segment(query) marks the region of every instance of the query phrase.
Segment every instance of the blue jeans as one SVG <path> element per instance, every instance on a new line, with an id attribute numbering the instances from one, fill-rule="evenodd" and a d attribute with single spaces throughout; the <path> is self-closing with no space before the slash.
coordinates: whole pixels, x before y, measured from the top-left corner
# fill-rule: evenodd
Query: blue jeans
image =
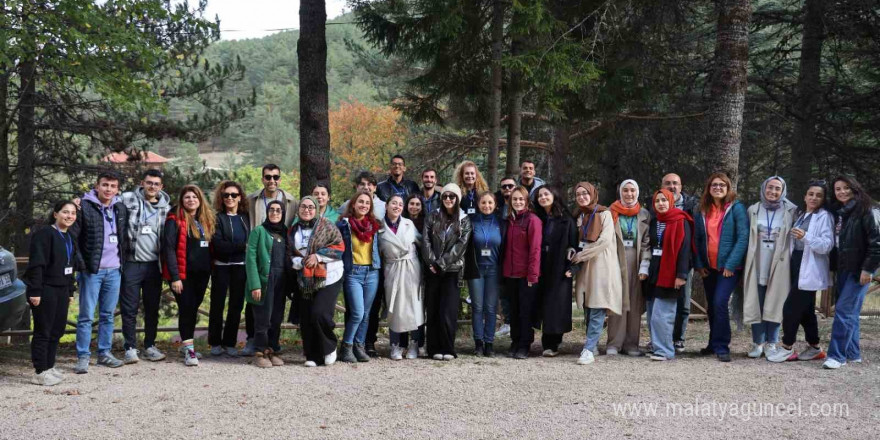
<path id="1" fill-rule="evenodd" d="M 717 354 L 730 354 L 729 346 L 731 338 L 729 303 L 731 295 L 736 287 L 742 271 L 737 269 L 732 277 L 724 277 L 721 271 L 709 269 L 709 274 L 704 280 L 704 285 L 708 306 L 708 315 L 710 327 L 709 348 Z"/>
<path id="2" fill-rule="evenodd" d="M 654 354 L 664 356 L 668 359 L 673 359 L 675 355 L 675 350 L 673 344 L 673 330 L 675 325 L 677 305 L 677 298 L 652 298 L 652 310 L 649 324 L 651 331 L 651 339 Z"/>
<path id="3" fill-rule="evenodd" d="M 114 326 L 114 314 L 120 294 L 121 278 L 120 268 L 115 269 L 101 269 L 95 274 L 79 272 L 78 283 L 80 288 L 79 309 L 76 336 L 77 357 L 85 357 L 90 356 L 90 347 L 95 306 L 97 306 L 99 314 L 98 325 L 98 355 L 107 354 L 111 350 Z"/>
<path id="4" fill-rule="evenodd" d="M 595 309 L 585 308 L 585 315 L 587 326 L 586 335 L 586 339 L 584 348 L 590 351 L 595 355 L 597 354 L 597 348 L 598 342 L 601 336 L 606 315 L 606 309 Z"/>
<path id="5" fill-rule="evenodd" d="M 350 273 L 346 275 L 344 281 L 347 316 L 343 338 L 343 342 L 347 344 L 364 344 L 368 327 L 368 317 L 377 291 L 379 280 L 379 270 L 363 265 L 353 265 Z"/>
<path id="6" fill-rule="evenodd" d="M 473 337 L 475 341 L 482 341 L 488 343 L 494 343 L 495 326 L 497 318 L 496 313 L 496 306 L 498 302 L 499 282 L 498 267 L 494 265 L 479 265 L 480 277 L 467 281 L 471 299 Z"/>
<path id="7" fill-rule="evenodd" d="M 839 272 L 837 281 L 838 291 L 838 297 L 835 307 L 835 312 L 829 345 L 827 353 L 828 357 L 842 363 L 848 360 L 855 360 L 861 358 L 859 341 L 860 337 L 860 326 L 859 317 L 870 283 L 862 286 L 859 282 L 860 272 Z"/>
<path id="8" fill-rule="evenodd" d="M 753 342 L 756 344 L 764 344 L 765 342 L 775 344 L 779 342 L 781 323 L 762 321 L 763 322 L 751 324 Z M 765 301 L 767 286 L 763 286 L 759 284 L 758 289 L 759 306 L 763 315 L 764 302 Z"/>
<path id="9" fill-rule="evenodd" d="M 673 340 L 676 342 L 684 342 L 691 308 L 692 287 L 694 276 L 694 271 L 692 268 L 688 274 L 686 285 L 682 289 L 683 295 L 677 299 L 677 307 L 675 323 L 673 331 Z"/>

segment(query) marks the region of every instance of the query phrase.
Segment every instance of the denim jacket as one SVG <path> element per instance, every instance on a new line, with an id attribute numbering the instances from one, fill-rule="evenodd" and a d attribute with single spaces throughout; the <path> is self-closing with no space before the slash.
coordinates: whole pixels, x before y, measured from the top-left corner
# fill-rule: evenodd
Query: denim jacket
<path id="1" fill-rule="evenodd" d="M 353 263 L 351 235 L 351 229 L 347 218 L 341 218 L 336 224 L 342 235 L 345 246 L 345 250 L 342 259 L 344 267 L 344 274 L 348 275 L 351 271 Z M 377 232 L 372 241 L 372 261 L 371 268 L 375 270 L 381 269 L 381 263 L 378 243 L 379 241 L 378 236 L 379 232 Z"/>

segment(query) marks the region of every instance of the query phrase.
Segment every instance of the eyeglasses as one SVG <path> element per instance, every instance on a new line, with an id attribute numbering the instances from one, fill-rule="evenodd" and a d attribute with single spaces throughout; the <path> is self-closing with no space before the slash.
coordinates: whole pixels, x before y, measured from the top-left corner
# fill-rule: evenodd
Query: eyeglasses
<path id="1" fill-rule="evenodd" d="M 278 181 L 281 179 L 281 175 L 264 175 L 263 178 L 267 181 L 273 180 Z"/>
<path id="2" fill-rule="evenodd" d="M 502 186 L 501 184 L 501 188 L 507 190 L 513 189 L 516 186 L 513 184 L 503 184 Z"/>
<path id="3" fill-rule="evenodd" d="M 223 193 L 223 198 L 226 199 L 235 199 L 239 197 L 241 195 L 238 193 Z"/>
<path id="4" fill-rule="evenodd" d="M 589 193 L 585 192 L 578 192 L 577 194 L 576 192 L 576 197 L 579 198 L 587 198 L 589 195 Z"/>
<path id="5" fill-rule="evenodd" d="M 457 199 L 457 196 L 455 194 L 451 193 L 447 193 L 445 194 L 444 194 L 440 197 L 444 200 L 453 200 Z"/>
<path id="6" fill-rule="evenodd" d="M 282 209 L 280 208 L 270 208 L 268 211 L 268 213 L 282 213 Z"/>
<path id="7" fill-rule="evenodd" d="M 160 182 L 144 181 L 144 185 L 146 186 L 153 187 L 161 187 L 162 185 L 162 183 Z"/>
<path id="8" fill-rule="evenodd" d="M 712 188 L 726 188 L 728 185 L 725 183 L 713 183 L 709 186 Z"/>
<path id="9" fill-rule="evenodd" d="M 315 206 L 311 206 L 301 205 L 299 208 L 299 210 L 304 211 L 315 211 L 316 209 L 316 207 Z"/>
<path id="10" fill-rule="evenodd" d="M 393 167 L 402 167 L 406 165 L 402 162 L 392 162 L 391 165 Z"/>

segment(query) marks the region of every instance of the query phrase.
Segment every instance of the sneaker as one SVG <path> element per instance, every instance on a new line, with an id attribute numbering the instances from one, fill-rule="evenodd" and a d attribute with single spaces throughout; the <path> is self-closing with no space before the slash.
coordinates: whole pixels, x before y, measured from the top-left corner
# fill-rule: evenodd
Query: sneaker
<path id="1" fill-rule="evenodd" d="M 455 356 L 451 354 L 444 354 L 441 358 L 445 361 L 450 361 L 456 358 L 455 357 Z"/>
<path id="2" fill-rule="evenodd" d="M 635 350 L 628 350 L 624 351 L 625 354 L 631 357 L 640 357 L 644 355 L 644 353 L 637 349 L 633 349 Z"/>
<path id="3" fill-rule="evenodd" d="M 546 349 L 542 352 L 542 356 L 545 357 L 555 357 L 560 353 L 556 350 L 550 349 Z"/>
<path id="4" fill-rule="evenodd" d="M 650 360 L 655 361 L 667 361 L 668 359 L 667 357 L 659 354 L 651 354 L 650 359 Z"/>
<path id="5" fill-rule="evenodd" d="M 608 347 L 606 350 L 606 355 L 609 356 L 613 356 L 618 355 L 619 352 L 617 348 L 613 347 Z"/>
<path id="6" fill-rule="evenodd" d="M 273 367 L 279 367 L 284 365 L 284 362 L 280 357 L 274 350 L 270 350 L 268 356 L 271 363 Z"/>
<path id="7" fill-rule="evenodd" d="M 312 367 L 317 367 L 317 364 L 313 361 L 309 361 L 311 360 L 304 362 L 304 366 L 307 367 L 311 368 Z"/>
<path id="8" fill-rule="evenodd" d="M 111 368 L 117 368 L 123 366 L 124 364 L 123 362 L 116 358 L 109 352 L 99 356 L 97 364 L 105 366 Z"/>
<path id="9" fill-rule="evenodd" d="M 144 358 L 149 361 L 155 362 L 163 360 L 166 358 L 166 355 L 154 346 L 150 346 L 144 350 Z"/>
<path id="10" fill-rule="evenodd" d="M 394 343 L 391 347 L 390 355 L 390 359 L 395 360 L 402 360 L 403 358 L 403 350 L 399 345 L 395 344 Z"/>
<path id="11" fill-rule="evenodd" d="M 864 363 L 863 362 L 862 358 L 855 358 L 857 359 L 852 359 L 848 360 L 848 362 L 857 363 L 862 364 L 860 363 Z"/>
<path id="12" fill-rule="evenodd" d="M 252 340 L 248 340 L 246 344 L 243 348 L 238 351 L 238 355 L 240 356 L 247 357 L 255 356 L 256 352 Z"/>
<path id="13" fill-rule="evenodd" d="M 417 341 L 413 341 L 415 340 L 409 342 L 407 351 L 406 356 L 407 359 L 417 359 L 419 356 L 419 350 Z"/>
<path id="14" fill-rule="evenodd" d="M 371 358 L 379 356 L 374 343 L 367 343 L 364 348 L 365 348 L 365 354 Z"/>
<path id="15" fill-rule="evenodd" d="M 358 362 L 369 362 L 370 357 L 366 351 L 364 344 L 354 344 L 353 351 L 354 355 Z"/>
<path id="16" fill-rule="evenodd" d="M 826 359 L 826 352 L 819 347 L 807 346 L 809 347 L 805 350 L 798 356 L 798 360 L 806 361 L 815 360 Z"/>
<path id="17" fill-rule="evenodd" d="M 126 364 L 133 364 L 139 362 L 138 350 L 134 348 L 130 348 L 125 350 L 123 362 Z"/>
<path id="18" fill-rule="evenodd" d="M 755 359 L 760 358 L 763 353 L 764 355 L 764 344 L 760 344 L 752 343 L 751 348 L 751 349 L 748 353 L 748 357 L 751 358 Z"/>
<path id="19" fill-rule="evenodd" d="M 764 357 L 766 358 L 773 355 L 778 349 L 778 345 L 775 343 L 766 343 L 764 349 Z"/>
<path id="20" fill-rule="evenodd" d="M 323 365 L 327 366 L 331 365 L 335 363 L 337 359 L 337 351 L 335 350 L 329 354 L 324 356 L 324 360 L 325 364 Z"/>
<path id="21" fill-rule="evenodd" d="M 268 358 L 265 353 L 257 352 L 255 354 L 255 358 L 254 365 L 260 368 L 270 368 L 273 366 L 271 362 Z"/>
<path id="22" fill-rule="evenodd" d="M 443 358 L 444 358 L 442 354 L 434 354 L 433 357 L 434 360 L 443 360 Z"/>
<path id="23" fill-rule="evenodd" d="M 581 353 L 580 357 L 577 362 L 577 364 L 582 365 L 586 365 L 590 364 L 594 362 L 594 357 L 593 353 L 589 350 L 585 349 L 583 349 Z"/>
<path id="24" fill-rule="evenodd" d="M 529 350 L 523 348 L 516 350 L 516 351 L 513 357 L 515 359 L 527 359 L 528 357 L 528 351 Z"/>
<path id="25" fill-rule="evenodd" d="M 780 345 L 773 353 L 765 356 L 767 361 L 777 363 L 785 362 L 791 358 L 794 358 L 791 360 L 797 360 L 797 353 L 791 348 L 786 348 Z"/>
<path id="26" fill-rule="evenodd" d="M 654 351 L 653 348 L 653 344 L 651 340 L 649 340 L 646 345 L 645 347 L 645 351 L 649 353 L 651 353 Z"/>
<path id="27" fill-rule="evenodd" d="M 685 349 L 684 341 L 678 341 L 674 343 L 675 352 L 678 354 L 684 353 Z"/>
<path id="28" fill-rule="evenodd" d="M 731 357 L 729 353 L 720 353 L 716 354 L 717 361 L 728 363 L 726 362 L 731 362 Z"/>
<path id="29" fill-rule="evenodd" d="M 832 358 L 827 358 L 823 364 L 823 368 L 826 369 L 838 369 L 846 364 L 846 362 L 842 363 Z"/>
<path id="30" fill-rule="evenodd" d="M 489 342 L 484 344 L 484 356 L 489 358 L 494 357 L 495 353 L 494 350 L 493 343 Z"/>
<path id="31" fill-rule="evenodd" d="M 210 354 L 213 356 L 221 356 L 223 355 L 225 351 L 223 347 L 218 345 L 219 346 L 212 346 L 210 350 Z"/>
<path id="32" fill-rule="evenodd" d="M 348 363 L 355 363 L 359 361 L 355 356 L 353 352 L 353 345 L 349 344 L 343 343 L 340 349 L 340 361 Z"/>
<path id="33" fill-rule="evenodd" d="M 187 366 L 198 366 L 199 362 L 197 354 L 194 349 L 189 349 L 185 351 L 184 358 L 184 364 Z"/>
<path id="34" fill-rule="evenodd" d="M 65 377 L 64 373 L 62 371 L 55 367 L 52 368 L 46 371 L 48 371 L 53 375 L 58 378 L 63 380 Z"/>
<path id="35" fill-rule="evenodd" d="M 510 325 L 508 324 L 503 324 L 495 334 L 496 337 L 506 336 L 510 334 Z"/>
<path id="36" fill-rule="evenodd" d="M 188 351 L 186 346 L 182 345 L 181 347 L 180 345 L 179 352 L 184 356 L 186 356 Z M 202 359 L 202 355 L 199 351 L 195 351 L 194 350 L 196 359 Z"/>
<path id="37" fill-rule="evenodd" d="M 418 356 L 422 358 L 427 358 L 428 356 L 426 347 L 423 346 L 418 348 Z"/>
<path id="38" fill-rule="evenodd" d="M 88 373 L 90 358 L 89 356 L 82 356 L 77 358 L 77 363 L 75 364 L 74 371 L 77 374 L 84 374 Z"/>
<path id="39" fill-rule="evenodd" d="M 233 347 L 225 347 L 225 354 L 231 357 L 238 357 L 238 350 L 237 350 Z"/>
<path id="40" fill-rule="evenodd" d="M 35 374 L 31 380 L 33 384 L 44 386 L 52 386 L 56 385 L 62 381 L 62 379 L 52 374 L 50 370 L 46 370 L 38 374 Z"/>

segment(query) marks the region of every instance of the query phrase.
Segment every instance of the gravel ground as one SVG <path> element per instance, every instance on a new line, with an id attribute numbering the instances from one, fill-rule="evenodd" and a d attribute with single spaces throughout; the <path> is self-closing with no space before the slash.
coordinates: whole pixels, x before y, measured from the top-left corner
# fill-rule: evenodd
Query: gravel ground
<path id="1" fill-rule="evenodd" d="M 59 364 L 69 375 L 59 386 L 43 389 L 28 383 L 31 373 L 27 347 L 0 347 L 0 438 L 210 438 L 374 438 L 394 436 L 400 438 L 669 438 L 680 439 L 733 438 L 805 438 L 868 439 L 880 437 L 880 341 L 880 319 L 862 320 L 863 364 L 850 364 L 837 371 L 822 370 L 820 362 L 771 363 L 747 359 L 748 331 L 734 334 L 734 362 L 723 364 L 694 352 L 706 342 L 705 322 L 691 323 L 687 353 L 672 362 L 659 363 L 640 358 L 599 356 L 592 366 L 575 365 L 584 329 L 568 334 L 560 357 L 517 361 L 503 357 L 487 359 L 464 355 L 452 362 L 427 360 L 393 361 L 381 359 L 358 365 L 337 364 L 326 368 L 304 369 L 298 348 L 283 354 L 287 366 L 262 370 L 249 365 L 250 360 L 206 357 L 198 368 L 185 368 L 178 357 L 160 363 L 141 363 L 116 369 L 92 366 L 88 375 L 73 375 L 74 350 L 64 346 Z M 645 415 L 651 406 L 640 406 L 638 416 L 617 405 L 657 405 L 655 415 Z M 755 404 L 781 404 L 787 407 L 776 413 Z M 830 333 L 830 319 L 820 321 L 823 338 Z M 463 335 L 460 353 L 468 353 L 472 346 Z M 509 340 L 505 337 L 496 343 L 505 349 Z"/>

